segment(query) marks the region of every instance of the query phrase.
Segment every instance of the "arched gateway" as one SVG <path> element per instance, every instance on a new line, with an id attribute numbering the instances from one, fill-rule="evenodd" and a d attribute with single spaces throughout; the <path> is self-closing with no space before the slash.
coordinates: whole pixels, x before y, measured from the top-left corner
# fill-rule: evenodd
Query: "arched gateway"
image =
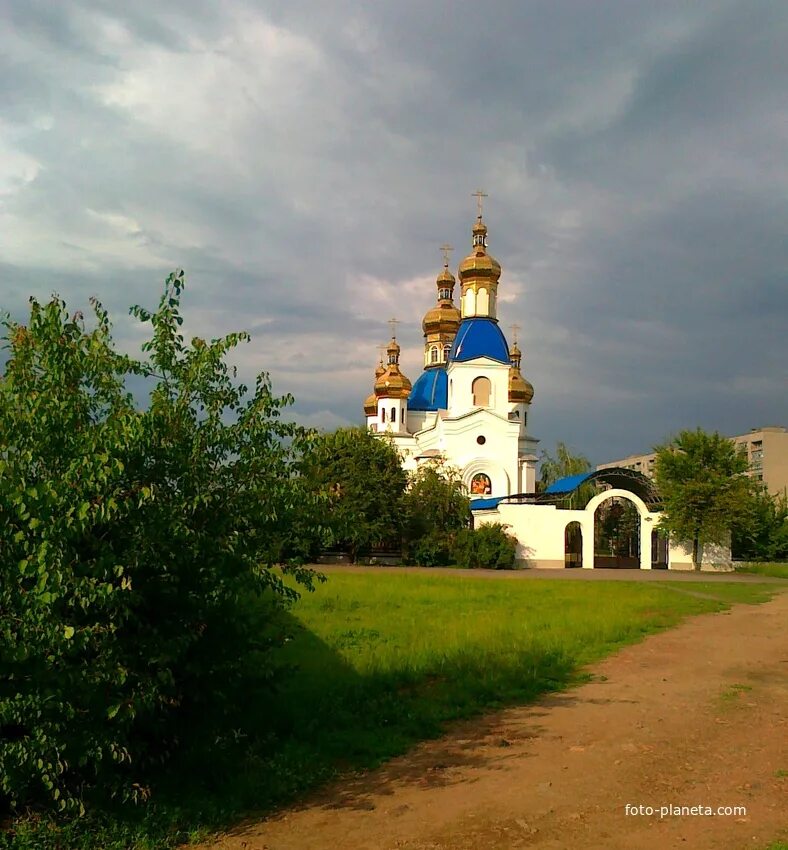
<path id="1" fill-rule="evenodd" d="M 508 526 L 518 539 L 518 560 L 525 566 L 560 568 L 564 567 L 635 569 L 670 568 L 672 552 L 680 558 L 675 567 L 685 568 L 683 554 L 656 531 L 659 525 L 659 495 L 652 481 L 640 473 L 622 468 L 611 468 L 565 478 L 555 482 L 540 494 L 521 494 L 507 497 L 472 500 L 471 506 L 477 524 L 500 522 Z"/>

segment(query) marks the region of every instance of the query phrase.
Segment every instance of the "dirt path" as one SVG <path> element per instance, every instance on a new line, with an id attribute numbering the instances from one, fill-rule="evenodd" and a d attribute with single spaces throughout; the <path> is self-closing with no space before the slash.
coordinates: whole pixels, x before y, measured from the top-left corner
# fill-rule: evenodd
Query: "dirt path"
<path id="1" fill-rule="evenodd" d="M 454 726 L 449 736 L 421 746 L 372 773 L 337 784 L 300 806 L 260 823 L 248 825 L 209 846 L 226 850 L 475 850 L 522 848 L 545 850 L 666 850 L 670 848 L 721 850 L 763 849 L 788 829 L 788 592 L 761 606 L 737 606 L 729 612 L 695 618 L 680 627 L 628 648 L 594 667 L 596 681 L 530 705 Z M 659 816 L 659 806 L 746 806 L 746 816 Z M 656 807 L 655 815 L 625 816 L 627 804 Z"/>

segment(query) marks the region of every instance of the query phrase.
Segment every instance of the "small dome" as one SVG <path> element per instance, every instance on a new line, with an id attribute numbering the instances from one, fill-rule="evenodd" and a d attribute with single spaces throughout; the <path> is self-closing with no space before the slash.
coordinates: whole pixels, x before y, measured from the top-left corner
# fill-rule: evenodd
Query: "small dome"
<path id="1" fill-rule="evenodd" d="M 449 271 L 448 267 L 444 267 L 440 274 L 437 276 L 436 285 L 440 288 L 445 288 L 447 285 L 452 287 L 456 284 L 456 280 L 453 274 Z"/>
<path id="2" fill-rule="evenodd" d="M 425 335 L 433 333 L 441 333 L 452 334 L 456 333 L 461 321 L 461 315 L 460 311 L 453 303 L 447 302 L 443 302 L 427 311 L 424 317 L 422 324 L 423 331 Z"/>
<path id="3" fill-rule="evenodd" d="M 530 404 L 534 394 L 534 389 L 531 383 L 524 378 L 516 368 L 512 367 L 509 372 L 509 402 L 514 403 L 525 403 Z"/>
<path id="4" fill-rule="evenodd" d="M 375 370 L 375 378 L 378 378 L 387 370 L 381 360 Z"/>
<path id="5" fill-rule="evenodd" d="M 460 264 L 458 272 L 461 282 L 470 279 L 483 278 L 497 281 L 501 274 L 501 267 L 497 260 L 487 252 L 486 245 L 487 228 L 479 216 L 473 227 L 473 250 Z"/>
<path id="6" fill-rule="evenodd" d="M 391 366 L 376 380 L 374 388 L 375 396 L 379 398 L 406 398 L 409 394 L 412 388 L 412 384 L 406 376 L 399 372 L 399 367 L 395 365 Z"/>
<path id="7" fill-rule="evenodd" d="M 365 415 L 368 416 L 375 415 L 377 412 L 377 398 L 373 391 L 373 393 L 365 399 L 363 407 Z"/>

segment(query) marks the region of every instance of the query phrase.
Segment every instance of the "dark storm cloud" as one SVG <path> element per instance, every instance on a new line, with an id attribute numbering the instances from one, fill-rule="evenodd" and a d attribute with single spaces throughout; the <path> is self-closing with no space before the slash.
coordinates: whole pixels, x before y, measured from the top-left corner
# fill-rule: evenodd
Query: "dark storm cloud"
<path id="1" fill-rule="evenodd" d="M 450 2 L 315 3 L 99 2 L 4 0 L 0 68 L 0 233 L 3 306 L 21 318 L 28 294 L 61 293 L 75 309 L 96 293 L 115 316 L 117 338 L 129 350 L 139 345 L 141 331 L 126 315 L 130 303 L 155 304 L 166 272 L 182 265 L 188 274 L 185 308 L 187 332 L 210 337 L 245 327 L 254 339 L 236 355 L 245 378 L 269 369 L 279 392 L 293 391 L 300 414 L 311 424 L 359 421 L 388 317 L 398 314 L 405 370 L 414 380 L 421 367 L 420 317 L 432 302 L 441 242 L 454 243 L 456 264 L 468 248 L 476 185 L 487 189 L 491 250 L 503 264 L 501 324 L 520 323 L 526 373 L 536 387 L 531 426 L 546 448 L 561 438 L 600 461 L 649 447 L 677 428 L 701 425 L 731 433 L 788 419 L 786 368 L 788 172 L 788 9 L 779 2 Z"/>

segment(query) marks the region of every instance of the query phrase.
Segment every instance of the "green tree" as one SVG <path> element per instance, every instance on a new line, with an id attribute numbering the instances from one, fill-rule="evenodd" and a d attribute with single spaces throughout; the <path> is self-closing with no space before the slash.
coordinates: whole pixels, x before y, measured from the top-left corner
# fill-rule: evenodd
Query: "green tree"
<path id="1" fill-rule="evenodd" d="M 540 485 L 544 489 L 561 478 L 590 471 L 591 467 L 590 461 L 584 456 L 580 454 L 573 454 L 564 442 L 557 442 L 555 456 L 550 455 L 546 450 L 542 452 L 540 460 Z"/>
<path id="2" fill-rule="evenodd" d="M 273 396 L 267 376 L 259 375 L 253 395 L 232 381 L 224 357 L 248 335 L 236 333 L 209 343 L 195 337 L 188 346 L 179 332 L 183 274 L 170 275 L 157 311 L 132 310 L 152 331 L 143 363 L 114 352 L 108 315 L 95 301 L 96 327 L 87 331 L 80 313 L 70 318 L 59 298 L 43 305 L 33 300 L 27 326 L 4 320 L 8 352 L 0 420 L 0 808 L 36 804 L 74 812 L 98 793 L 139 801 L 148 798 L 150 772 L 173 752 L 191 723 L 231 716 L 241 699 L 269 686 L 274 666 L 270 652 L 278 640 L 268 633 L 260 612 L 283 606 L 298 595 L 273 569 L 282 538 L 282 520 L 310 504 L 311 495 L 297 474 L 302 455 L 309 450 L 310 433 L 280 419 L 291 398 Z M 129 375 L 145 376 L 153 388 L 146 409 L 138 410 L 124 384 Z M 290 566 L 296 581 L 310 587 L 312 572 Z"/>
<path id="3" fill-rule="evenodd" d="M 376 546 L 400 547 L 403 527 L 403 497 L 407 481 L 398 452 L 389 439 L 374 436 L 367 428 L 349 427 L 318 435 L 306 461 L 304 472 L 314 491 L 328 501 L 326 517 L 334 544 L 346 550 L 354 563 L 360 554 Z"/>
<path id="4" fill-rule="evenodd" d="M 444 566 L 451 563 L 454 538 L 457 532 L 468 527 L 471 519 L 470 501 L 458 470 L 439 459 L 426 462 L 410 475 L 408 487 L 403 502 L 404 537 L 408 548 L 408 559 L 425 566 Z"/>
<path id="5" fill-rule="evenodd" d="M 709 543 L 725 544 L 738 515 L 746 510 L 752 493 L 752 483 L 746 474 L 748 467 L 747 457 L 738 452 L 730 440 L 716 432 L 710 434 L 700 429 L 694 431 L 684 430 L 668 444 L 656 447 L 655 480 L 661 496 L 663 516 L 660 526 L 676 539 L 692 541 L 692 559 L 695 570 L 700 570 L 702 546 Z"/>
<path id="6" fill-rule="evenodd" d="M 755 561 L 788 560 L 788 500 L 785 495 L 771 496 L 764 486 L 755 487 L 744 509 L 739 513 L 732 529 L 732 553 L 734 558 Z"/>
<path id="7" fill-rule="evenodd" d="M 583 454 L 573 454 L 564 442 L 557 442 L 555 456 L 553 456 L 544 450 L 541 455 L 540 478 L 537 489 L 543 491 L 554 482 L 562 478 L 591 471 L 590 461 Z M 568 508 L 582 508 L 596 492 L 593 484 L 583 484 L 568 497 Z"/>

